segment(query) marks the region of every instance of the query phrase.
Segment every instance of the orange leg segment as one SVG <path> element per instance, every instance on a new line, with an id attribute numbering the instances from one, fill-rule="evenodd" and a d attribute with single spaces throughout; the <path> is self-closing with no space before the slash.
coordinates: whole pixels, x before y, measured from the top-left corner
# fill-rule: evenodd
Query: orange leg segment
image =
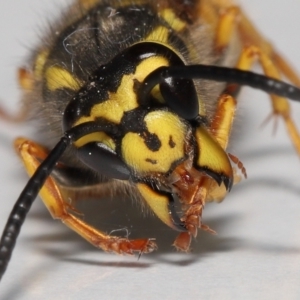
<path id="1" fill-rule="evenodd" d="M 239 15 L 239 11 L 238 7 L 232 6 L 222 11 L 219 17 L 220 18 L 218 24 L 216 32 L 215 43 L 215 49 L 217 52 L 221 52 L 227 47 L 230 42 L 232 36 L 233 30 L 234 32 L 236 22 Z"/>
<path id="2" fill-rule="evenodd" d="M 278 67 L 276 66 L 276 62 L 273 61 L 270 56 L 269 56 L 259 48 L 255 46 L 249 46 L 244 48 L 239 61 L 237 67 L 241 69 L 246 70 L 250 69 L 254 62 L 258 61 L 262 67 L 266 75 L 273 78 L 280 79 L 280 73 Z M 300 156 L 300 137 L 299 133 L 291 116 L 289 103 L 287 99 L 275 95 L 271 95 L 273 111 L 272 115 L 277 116 L 281 116 L 286 126 L 287 131 L 294 146 Z"/>
<path id="3" fill-rule="evenodd" d="M 59 187 L 55 180 L 50 176 L 46 181 L 40 192 L 40 196 L 54 219 L 60 219 L 63 223 L 76 232 L 93 245 L 106 251 L 121 254 L 133 254 L 133 252 L 138 252 L 139 254 L 151 252 L 156 248 L 156 244 L 150 239 L 142 239 L 130 240 L 126 238 L 122 238 L 108 235 L 94 228 L 72 214 L 72 207 L 67 203 L 64 200 Z M 22 160 L 29 175 L 32 176 L 32 175 L 40 164 L 40 161 L 44 159 L 48 154 L 47 150 L 35 143 L 22 138 L 20 138 L 15 141 L 15 147 Z"/>
<path id="4" fill-rule="evenodd" d="M 258 61 L 262 67 L 266 75 L 273 78 L 280 79 L 280 73 L 284 74 L 295 84 L 300 85 L 300 80 L 285 60 L 274 51 L 272 47 L 257 31 L 240 9 L 230 4 L 229 1 L 213 0 L 209 5 L 214 6 L 220 13 L 216 28 L 215 45 L 215 50 L 217 53 L 226 50 L 236 29 L 237 29 L 240 35 L 240 39 L 244 48 L 237 63 L 236 68 L 246 70 L 250 70 L 253 64 Z M 174 243 L 176 248 L 185 251 L 189 251 L 191 236 L 197 234 L 196 227 L 211 231 L 209 228 L 202 224 L 201 219 L 203 209 L 206 201 L 214 200 L 219 201 L 223 199 L 227 192 L 223 185 L 219 186 L 214 181 L 209 178 L 202 178 L 198 191 L 198 195 L 193 198 L 193 202 L 189 203 L 189 207 L 183 219 L 187 225 L 190 225 L 191 229 L 187 232 L 180 233 Z M 219 99 L 217 108 L 210 127 L 210 132 L 215 138 L 224 150 L 226 150 L 236 107 L 236 103 L 234 96 L 239 87 L 235 85 L 228 85 Z M 290 110 L 288 101 L 281 97 L 271 95 L 273 110 L 273 115 L 277 115 L 282 117 L 285 123 L 291 139 L 300 156 L 300 137 L 298 132 L 290 115 Z M 242 163 L 236 156 L 229 154 L 232 161 L 240 170 L 245 177 L 247 177 L 246 170 Z M 234 182 L 239 182 L 239 176 L 235 175 Z"/>
<path id="5" fill-rule="evenodd" d="M 236 67 L 245 70 L 249 70 L 255 62 L 259 62 L 263 69 L 265 75 L 279 80 L 282 73 L 293 83 L 300 86 L 300 79 L 286 61 L 273 49 L 272 45 L 263 38 L 241 10 L 233 5 L 228 1 L 213 0 L 213 3 L 220 12 L 219 20 L 216 32 L 215 47 L 216 51 L 222 51 L 228 46 L 235 29 L 237 29 L 243 46 L 244 48 L 242 52 L 238 63 Z M 289 104 L 286 99 L 275 95 L 271 95 L 273 111 L 272 115 L 282 117 L 291 140 L 297 152 L 300 156 L 300 135 L 291 116 Z"/>

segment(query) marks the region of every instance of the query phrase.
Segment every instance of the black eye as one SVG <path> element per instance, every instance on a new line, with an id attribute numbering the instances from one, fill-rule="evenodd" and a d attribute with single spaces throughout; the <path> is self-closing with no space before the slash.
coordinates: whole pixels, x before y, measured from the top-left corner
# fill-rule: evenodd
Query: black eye
<path id="1" fill-rule="evenodd" d="M 131 175 L 130 170 L 124 162 L 117 156 L 115 152 L 114 152 L 103 143 L 92 142 L 78 148 L 78 153 L 80 160 L 90 168 L 94 170 L 98 173 L 108 177 L 108 178 L 112 178 L 122 180 L 128 180 Z"/>
<path id="2" fill-rule="evenodd" d="M 177 114 L 181 117 L 187 120 L 193 120 L 198 116 L 199 112 L 199 105 L 198 98 L 193 81 L 188 79 L 182 79 L 169 77 L 164 79 L 164 80 L 160 85 L 160 90 L 163 97 L 166 102 L 171 109 Z"/>

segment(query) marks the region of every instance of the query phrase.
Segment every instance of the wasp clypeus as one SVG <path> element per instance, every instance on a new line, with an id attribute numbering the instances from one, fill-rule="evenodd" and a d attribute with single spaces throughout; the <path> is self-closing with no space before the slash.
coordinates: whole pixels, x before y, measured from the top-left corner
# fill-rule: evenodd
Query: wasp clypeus
<path id="1" fill-rule="evenodd" d="M 21 227 L 34 199 L 38 193 L 54 218 L 58 218 L 93 245 L 106 251 L 126 254 L 151 252 L 157 248 L 153 238 L 133 239 L 109 235 L 91 226 L 75 211 L 72 195 L 77 191 L 81 197 L 100 196 L 105 189 L 121 190 L 145 202 L 154 213 L 166 224 L 180 233 L 173 243 L 177 250 L 189 251 L 192 236 L 196 237 L 198 229 L 214 232 L 209 226 L 202 223 L 202 213 L 206 201 L 221 201 L 242 176 L 246 176 L 246 170 L 238 158 L 226 151 L 237 104 L 236 99 L 241 86 L 245 85 L 265 91 L 271 95 L 273 114 L 282 117 L 296 150 L 300 155 L 300 137 L 291 117 L 287 98 L 300 101 L 300 89 L 280 81 L 281 73 L 297 86 L 300 81 L 288 65 L 254 28 L 242 11 L 229 0 L 190 0 L 131 1 L 77 0 L 53 27 L 48 37 L 32 55 L 31 68 L 19 70 L 20 84 L 24 90 L 25 116 L 38 121 L 45 138 L 38 143 L 21 137 L 15 141 L 15 147 L 31 177 L 16 203 L 4 229 L 0 245 L 0 277 L 4 274 Z M 264 76 L 249 71 L 256 61 L 263 67 Z M 179 205 L 182 212 L 176 212 Z"/>

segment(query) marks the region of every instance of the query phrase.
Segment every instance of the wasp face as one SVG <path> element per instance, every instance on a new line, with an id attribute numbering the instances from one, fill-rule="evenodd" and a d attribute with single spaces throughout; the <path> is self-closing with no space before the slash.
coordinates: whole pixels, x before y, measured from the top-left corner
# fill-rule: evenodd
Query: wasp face
<path id="1" fill-rule="evenodd" d="M 188 155 L 187 148 L 190 138 L 191 128 L 187 123 L 172 112 L 160 109 L 162 110 L 153 110 L 148 112 L 144 111 L 144 115 L 141 116 L 139 127 L 136 131 L 127 132 L 122 139 L 121 146 L 121 155 L 127 165 L 131 167 L 138 176 L 147 176 L 147 174 L 170 174 L 172 171 L 178 164 L 186 159 Z"/>
<path id="2" fill-rule="evenodd" d="M 240 176 L 234 176 L 231 160 L 246 178 L 246 171 L 239 159 L 226 151 L 231 132 L 240 86 L 245 85 L 260 89 L 272 95 L 273 114 L 282 117 L 296 149 L 300 154 L 300 137 L 291 117 L 287 97 L 299 101 L 300 89 L 279 81 L 281 73 L 298 86 L 300 81 L 289 66 L 257 31 L 242 11 L 228 0 L 221 1 L 215 0 L 76 0 L 60 21 L 53 25 L 52 35 L 45 39 L 32 55 L 31 68 L 19 70 L 20 83 L 24 90 L 26 113 L 37 121 L 43 134 L 38 143 L 22 138 L 16 140 L 15 146 L 31 178 L 14 206 L 0 241 L 0 279 L 4 273 L 23 222 L 32 203 L 39 192 L 44 203 L 54 218 L 58 219 L 95 246 L 109 252 L 132 254 L 136 252 L 140 254 L 152 251 L 157 247 L 153 239 L 131 239 L 108 234 L 91 226 L 72 209 L 76 199 L 95 197 L 99 199 L 108 193 L 129 194 L 138 200 L 144 200 L 150 208 L 164 223 L 180 232 L 173 245 L 179 250 L 189 251 L 192 236 L 196 237 L 198 229 L 210 230 L 202 221 L 202 214 L 205 203 L 212 200 L 218 201 L 224 198 L 234 181 L 238 182 Z M 250 67 L 257 59 L 267 77 L 249 72 Z"/>
<path id="3" fill-rule="evenodd" d="M 176 80 L 169 78 L 154 87 L 145 94 L 143 81 L 151 76 L 154 71 L 162 67 L 170 65 L 184 65 L 172 50 L 159 43 L 139 43 L 127 49 L 113 59 L 109 63 L 98 68 L 90 78 L 88 83 L 82 87 L 67 107 L 64 114 L 64 130 L 89 122 L 100 123 L 106 123 L 115 128 L 113 132 L 99 132 L 88 135 L 77 141 L 75 145 L 79 150 L 79 158 L 87 165 L 101 174 L 116 179 L 129 179 L 135 182 L 147 182 L 158 187 L 172 192 L 171 184 L 177 180 L 175 175 L 181 173 L 178 168 L 187 172 L 192 168 L 202 171 L 215 179 L 220 184 L 224 182 L 227 189 L 231 187 L 232 177 L 232 170 L 225 153 L 218 144 L 202 126 L 197 110 L 198 100 L 193 81 L 184 79 Z M 206 148 L 218 149 L 215 158 L 216 163 L 206 159 Z M 193 109 L 191 115 L 190 107 L 184 104 L 190 102 Z M 220 164 L 218 156 L 226 162 Z M 187 88 L 182 94 L 182 85 Z"/>

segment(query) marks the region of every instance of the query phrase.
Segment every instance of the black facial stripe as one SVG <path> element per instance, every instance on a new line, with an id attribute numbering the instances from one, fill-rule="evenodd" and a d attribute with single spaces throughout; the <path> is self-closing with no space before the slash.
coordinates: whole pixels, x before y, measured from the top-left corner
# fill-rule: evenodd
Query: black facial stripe
<path id="1" fill-rule="evenodd" d="M 145 160 L 145 161 L 150 163 L 154 165 L 157 164 L 157 160 L 153 160 L 153 159 L 148 158 L 146 159 Z"/>
<path id="2" fill-rule="evenodd" d="M 169 143 L 168 143 L 170 147 L 170 148 L 174 148 L 176 145 L 176 144 L 173 140 L 173 138 L 171 134 L 169 138 Z"/>
<path id="3" fill-rule="evenodd" d="M 161 142 L 156 134 L 149 133 L 148 131 L 143 131 L 145 132 L 142 132 L 141 136 L 144 140 L 145 145 L 149 148 L 148 149 L 154 152 L 158 151 L 162 145 Z"/>

